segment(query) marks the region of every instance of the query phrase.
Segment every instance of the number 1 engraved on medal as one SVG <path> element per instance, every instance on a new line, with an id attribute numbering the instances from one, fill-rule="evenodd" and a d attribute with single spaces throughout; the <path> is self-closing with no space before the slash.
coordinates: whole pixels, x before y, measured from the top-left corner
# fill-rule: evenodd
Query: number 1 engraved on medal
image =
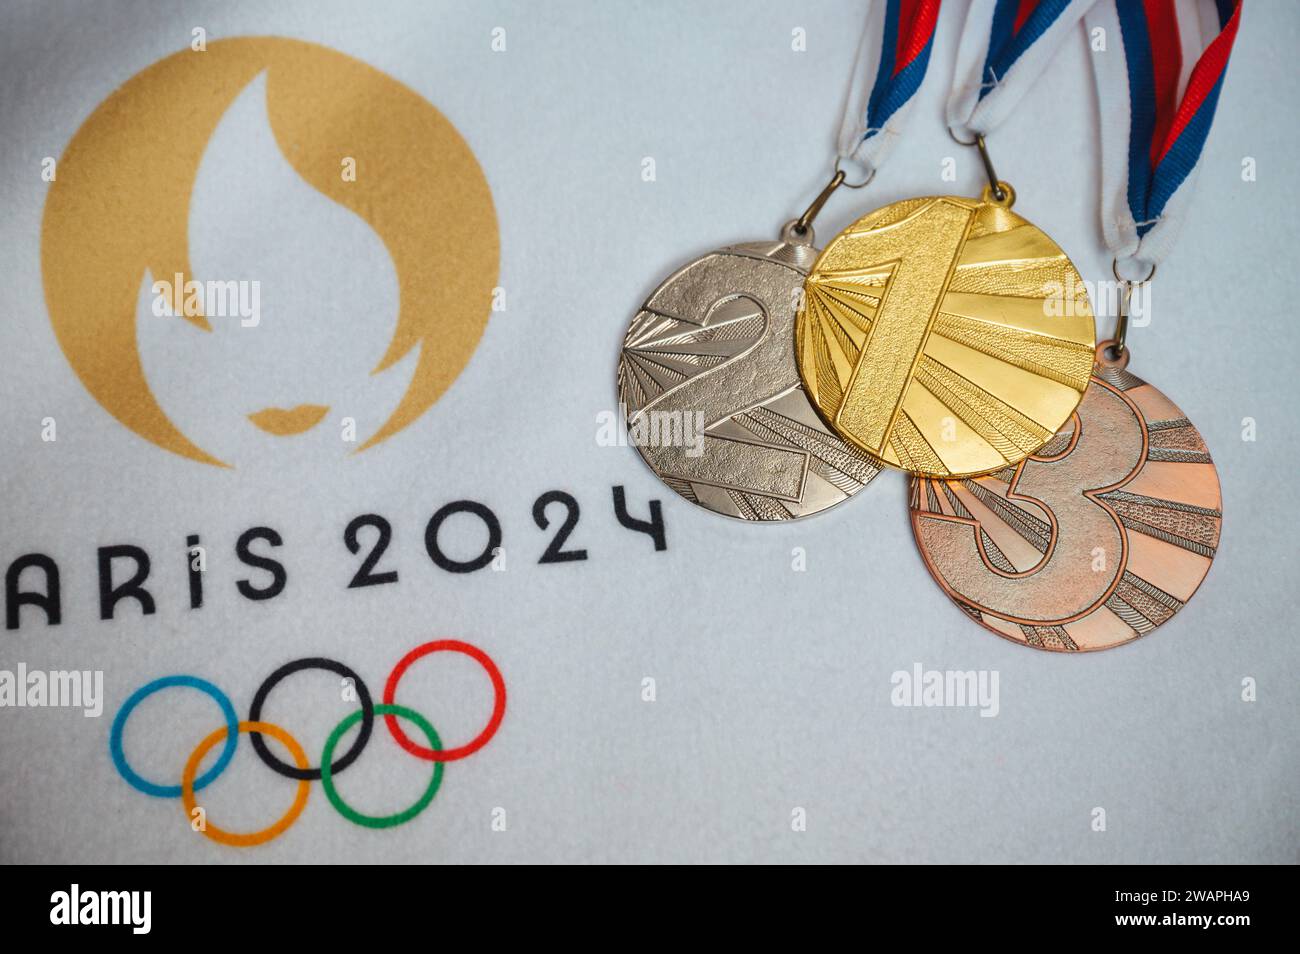
<path id="1" fill-rule="evenodd" d="M 947 477 L 986 473 L 1020 461 L 1043 445 L 1078 406 L 1092 370 L 1095 329 L 1082 280 L 1064 253 L 1041 231 L 987 195 L 984 201 L 950 196 L 904 200 L 868 214 L 832 240 L 816 262 L 805 284 L 805 301 L 797 319 L 797 363 L 810 399 L 831 426 L 851 443 L 884 462 L 922 476 Z M 1069 307 L 1054 308 L 1063 294 L 1070 294 Z"/>
<path id="2" fill-rule="evenodd" d="M 841 432 L 848 432 L 861 446 L 879 453 L 895 423 L 932 324 L 950 280 L 957 254 L 963 245 L 974 210 L 939 200 L 893 226 L 861 232 L 850 231 L 842 237 L 846 254 L 879 263 L 895 262 L 887 290 L 878 307 L 872 332 L 857 361 L 835 421 Z M 916 315 L 929 313 L 925 322 L 916 320 Z"/>

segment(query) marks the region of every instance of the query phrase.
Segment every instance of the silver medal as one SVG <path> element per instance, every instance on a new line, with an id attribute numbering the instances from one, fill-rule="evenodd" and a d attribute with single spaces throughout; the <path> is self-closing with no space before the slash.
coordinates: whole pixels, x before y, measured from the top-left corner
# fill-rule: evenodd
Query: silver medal
<path id="1" fill-rule="evenodd" d="M 829 431 L 805 395 L 795 360 L 795 317 L 806 274 L 817 256 L 810 228 L 802 237 L 788 226 L 779 241 L 741 244 L 712 252 L 686 265 L 657 288 L 634 317 L 625 339 L 618 370 L 618 388 L 630 439 L 652 470 L 674 491 L 698 505 L 724 515 L 754 521 L 789 520 L 821 512 L 850 497 L 877 476 L 879 464 Z"/>

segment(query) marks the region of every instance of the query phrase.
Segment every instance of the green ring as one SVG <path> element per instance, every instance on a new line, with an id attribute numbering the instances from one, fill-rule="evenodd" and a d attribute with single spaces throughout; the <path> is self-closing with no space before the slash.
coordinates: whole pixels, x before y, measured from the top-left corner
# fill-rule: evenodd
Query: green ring
<path id="1" fill-rule="evenodd" d="M 371 816 L 360 813 L 347 804 L 335 790 L 331 766 L 334 750 L 345 732 L 364 717 L 364 710 L 357 710 L 344 718 L 332 732 L 325 743 L 321 766 L 321 781 L 329 801 L 342 816 L 357 825 L 377 829 L 397 826 L 409 821 L 426 808 L 438 791 L 443 776 L 443 762 L 434 762 L 434 769 L 430 784 L 417 802 L 403 811 L 387 816 Z M 435 729 L 422 715 L 407 707 L 379 703 L 372 708 L 375 715 L 392 715 L 402 717 L 412 722 L 423 732 L 430 744 L 430 749 L 442 751 L 441 741 Z"/>

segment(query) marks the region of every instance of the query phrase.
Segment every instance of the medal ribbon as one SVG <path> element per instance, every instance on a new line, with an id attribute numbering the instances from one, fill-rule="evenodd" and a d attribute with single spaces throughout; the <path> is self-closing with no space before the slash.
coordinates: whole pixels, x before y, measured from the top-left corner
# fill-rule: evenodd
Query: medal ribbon
<path id="1" fill-rule="evenodd" d="M 1120 37 L 1121 42 L 1108 41 L 1106 50 L 1091 52 L 1101 114 L 1102 175 L 1102 220 L 1104 239 L 1120 266 L 1127 264 L 1129 271 L 1150 271 L 1168 253 L 1189 203 L 1204 146 L 1214 116 L 1240 18 L 1241 0 L 1207 0 L 1179 17 L 1173 0 L 1103 0 L 1086 16 L 1089 34 L 1100 28 L 1108 38 Z M 1179 89 L 1185 41 L 1204 49 L 1187 78 L 1180 98 Z M 1207 46 L 1194 41 L 1207 36 L 1213 37 Z"/>
<path id="2" fill-rule="evenodd" d="M 954 86 L 947 105 L 947 122 L 954 136 L 965 143 L 987 134 L 1005 119 L 1049 63 L 1063 39 L 1070 34 L 1094 0 L 973 0 L 965 23 L 954 75 Z"/>
<path id="3" fill-rule="evenodd" d="M 887 0 L 872 4 L 859 46 L 839 137 L 838 154 L 841 159 L 850 159 L 862 165 L 870 176 L 881 164 L 901 132 L 911 107 L 924 79 L 930 58 L 939 8 L 939 0 Z"/>

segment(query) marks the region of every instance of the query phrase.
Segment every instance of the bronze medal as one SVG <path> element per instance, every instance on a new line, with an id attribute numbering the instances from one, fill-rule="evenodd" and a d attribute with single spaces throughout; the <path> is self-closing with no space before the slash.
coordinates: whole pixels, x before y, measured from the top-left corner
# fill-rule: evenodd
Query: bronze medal
<path id="1" fill-rule="evenodd" d="M 1108 366 L 1098 348 L 1099 364 L 1076 414 L 1040 451 L 1015 466 L 981 478 L 958 480 L 912 479 L 911 520 L 918 547 L 933 577 L 962 610 L 996 634 L 1037 649 L 1071 652 L 1105 649 L 1135 640 L 1169 620 L 1192 596 L 1208 572 L 1219 541 L 1222 497 L 1215 467 L 1199 433 L 1178 408 L 1160 392 L 1116 363 Z"/>

